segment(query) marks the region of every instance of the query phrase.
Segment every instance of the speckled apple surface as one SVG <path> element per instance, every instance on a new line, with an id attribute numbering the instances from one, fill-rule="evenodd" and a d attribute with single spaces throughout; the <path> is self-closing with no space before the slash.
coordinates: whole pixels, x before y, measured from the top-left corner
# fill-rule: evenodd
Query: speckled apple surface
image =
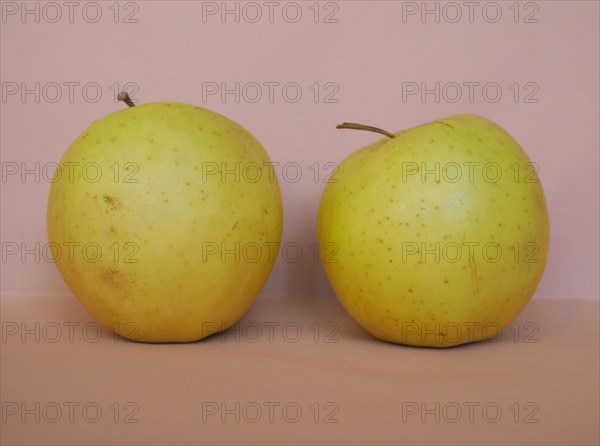
<path id="1" fill-rule="evenodd" d="M 279 188 L 267 154 L 258 141 L 245 129 L 223 116 L 199 107 L 176 103 L 154 103 L 132 107 L 112 114 L 95 122 L 76 139 L 62 158 L 60 172 L 66 172 L 69 165 L 94 167 L 77 169 L 73 176 L 57 176 L 51 188 L 48 205 L 48 240 L 57 246 L 56 264 L 73 293 L 96 318 L 125 337 L 148 342 L 183 342 L 197 340 L 228 327 L 237 321 L 252 303 L 266 280 L 275 260 L 282 230 L 282 208 Z M 71 244 L 84 248 L 72 256 L 62 251 Z"/>
<path id="2" fill-rule="evenodd" d="M 548 251 L 549 229 L 548 214 L 543 191 L 533 165 L 517 142 L 503 129 L 483 117 L 472 115 L 456 115 L 401 132 L 359 150 L 342 162 L 325 189 L 320 206 L 318 226 L 321 255 L 325 269 L 338 298 L 354 318 L 371 333 L 384 340 L 406 344 L 445 347 L 476 341 L 495 335 L 515 318 L 531 298 L 542 276 Z"/>

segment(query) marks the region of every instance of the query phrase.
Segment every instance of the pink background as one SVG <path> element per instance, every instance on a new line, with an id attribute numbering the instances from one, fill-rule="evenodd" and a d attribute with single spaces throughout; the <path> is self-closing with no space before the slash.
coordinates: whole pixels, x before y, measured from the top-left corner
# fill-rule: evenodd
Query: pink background
<path id="1" fill-rule="evenodd" d="M 465 112 L 483 114 L 507 128 L 539 166 L 551 217 L 551 248 L 548 266 L 535 298 L 598 299 L 598 203 L 599 91 L 598 2 L 570 1 L 538 2 L 537 23 L 514 23 L 509 1 L 503 4 L 503 18 L 497 23 L 487 23 L 477 11 L 472 24 L 465 17 L 457 23 L 422 21 L 415 15 L 402 20 L 403 2 L 338 1 L 337 23 L 314 23 L 310 2 L 302 3 L 303 18 L 297 23 L 287 23 L 278 8 L 272 24 L 265 17 L 257 23 L 235 22 L 231 16 L 225 24 L 215 15 L 202 22 L 202 2 L 138 1 L 137 23 L 121 23 L 128 10 L 121 9 L 120 23 L 114 23 L 112 2 L 101 2 L 103 17 L 98 23 L 87 23 L 76 9 L 73 24 L 64 17 L 57 24 L 9 15 L 1 24 L 1 75 L 4 91 L 11 82 L 32 87 L 35 83 L 96 82 L 102 87 L 102 97 L 96 104 L 83 99 L 80 86 L 70 104 L 65 86 L 62 98 L 55 103 L 17 95 L 3 98 L 1 106 L 1 162 L 26 163 L 27 168 L 58 161 L 73 139 L 93 121 L 124 106 L 114 102 L 113 83 L 135 82 L 139 88 L 135 97 L 141 102 L 166 100 L 193 103 L 221 113 L 245 126 L 262 142 L 275 163 L 298 162 L 303 170 L 302 180 L 293 183 L 280 180 L 285 210 L 283 243 L 298 243 L 303 249 L 302 259 L 296 264 L 279 259 L 263 292 L 265 296 L 331 294 L 321 266 L 314 261 L 312 248 L 316 237 L 316 216 L 325 170 L 320 168 L 321 183 L 313 180 L 312 163 L 340 162 L 353 151 L 377 138 L 370 134 L 335 130 L 335 124 L 344 121 L 362 122 L 395 131 L 452 114 Z M 17 175 L 6 178 L 1 191 L 2 242 L 24 243 L 29 248 L 46 243 L 45 216 L 49 182 L 28 176 L 23 183 Z M 2 295 L 60 295 L 69 293 L 52 262 L 14 256 L 2 261 Z M 496 104 L 484 100 L 479 92 L 471 103 L 465 98 L 456 103 L 428 100 L 424 104 L 415 96 L 402 102 L 402 83 L 498 82 L 504 94 Z M 299 82 L 304 96 L 296 103 L 287 103 L 279 93 L 273 102 L 235 102 L 230 95 L 224 103 L 216 95 L 202 101 L 202 83 Z M 516 82 L 538 84 L 537 103 L 515 102 L 509 87 Z M 337 83 L 336 103 L 314 102 L 311 84 Z"/>

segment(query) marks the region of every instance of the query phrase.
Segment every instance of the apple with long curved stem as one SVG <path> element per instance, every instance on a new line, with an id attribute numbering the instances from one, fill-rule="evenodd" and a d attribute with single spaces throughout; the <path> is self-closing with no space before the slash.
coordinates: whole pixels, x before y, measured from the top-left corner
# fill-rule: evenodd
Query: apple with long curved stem
<path id="1" fill-rule="evenodd" d="M 386 137 L 355 152 L 340 164 L 323 192 L 318 217 L 318 239 L 325 270 L 336 295 L 353 318 L 370 333 L 385 341 L 419 346 L 446 347 L 498 337 L 502 329 L 512 322 L 530 300 L 542 276 L 548 252 L 549 224 L 545 197 L 534 165 L 520 146 L 506 131 L 491 121 L 476 115 L 456 115 L 394 134 L 374 127 L 345 122 L 337 127 L 374 131 Z"/>
<path id="2" fill-rule="evenodd" d="M 47 219 L 48 237 L 55 250 L 56 265 L 72 292 L 97 319 L 124 337 L 146 342 L 184 342 L 197 340 L 232 326 L 251 305 L 268 276 L 275 260 L 282 229 L 282 206 L 278 184 L 267 154 L 258 141 L 240 125 L 214 112 L 187 104 L 164 102 L 135 105 L 125 92 L 117 97 L 130 107 L 96 121 L 76 139 L 63 156 L 49 194 Z M 244 166 L 259 166 L 261 175 L 239 175 Z"/>

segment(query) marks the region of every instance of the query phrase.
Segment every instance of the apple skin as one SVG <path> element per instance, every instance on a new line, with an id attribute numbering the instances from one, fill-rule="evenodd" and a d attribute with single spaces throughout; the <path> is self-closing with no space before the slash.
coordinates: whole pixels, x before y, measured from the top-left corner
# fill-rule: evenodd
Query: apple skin
<path id="1" fill-rule="evenodd" d="M 148 342 L 193 342 L 234 325 L 251 305 L 269 275 L 276 257 L 282 230 L 282 206 L 279 187 L 267 154 L 259 142 L 241 126 L 218 114 L 195 106 L 177 103 L 149 103 L 119 111 L 95 122 L 77 138 L 65 153 L 50 190 L 47 215 L 48 238 L 52 245 L 58 246 L 55 262 L 64 279 L 74 294 L 96 319 L 125 338 Z M 237 162 L 239 176 L 210 173 L 223 167 L 235 172 Z M 259 178 L 255 170 L 243 171 L 251 162 L 262 169 Z M 96 261 L 98 249 L 83 248 L 90 242 L 101 249 L 101 257 Z M 73 255 L 68 255 L 68 243 L 77 244 Z M 100 167 L 102 173 L 97 181 L 90 181 L 98 175 L 93 163 Z M 70 165 L 74 175 L 67 175 Z"/>
<path id="2" fill-rule="evenodd" d="M 358 150 L 341 163 L 324 190 L 318 216 L 318 236 L 321 258 L 328 278 L 339 300 L 352 317 L 371 334 L 385 341 L 417 346 L 447 347 L 501 336 L 500 330 L 510 324 L 528 303 L 542 276 L 548 252 L 549 223 L 545 197 L 537 175 L 524 151 L 508 133 L 491 121 L 477 115 L 456 115 L 401 132 Z M 461 166 L 462 176 L 458 179 L 458 170 L 454 162 Z M 498 165 L 502 176 L 498 179 Z"/>

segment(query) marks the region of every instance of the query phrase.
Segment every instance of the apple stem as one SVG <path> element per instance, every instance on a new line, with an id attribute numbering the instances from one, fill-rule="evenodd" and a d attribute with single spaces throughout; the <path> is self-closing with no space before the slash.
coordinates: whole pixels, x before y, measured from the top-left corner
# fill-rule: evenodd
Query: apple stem
<path id="1" fill-rule="evenodd" d="M 122 101 L 126 103 L 129 107 L 134 107 L 135 105 L 126 91 L 121 91 L 118 95 L 117 97 L 118 101 Z"/>
<path id="2" fill-rule="evenodd" d="M 337 129 L 349 129 L 362 130 L 374 132 L 382 134 L 390 138 L 395 138 L 395 135 L 385 130 L 375 127 L 361 124 L 353 123 L 349 123 L 345 122 L 336 126 Z"/>

